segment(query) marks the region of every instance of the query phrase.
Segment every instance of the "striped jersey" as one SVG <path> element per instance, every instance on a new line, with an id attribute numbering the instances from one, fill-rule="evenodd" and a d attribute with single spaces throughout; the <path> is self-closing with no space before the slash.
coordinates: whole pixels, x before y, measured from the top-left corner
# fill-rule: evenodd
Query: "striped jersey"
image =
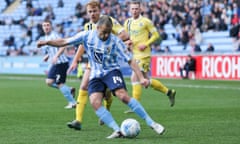
<path id="1" fill-rule="evenodd" d="M 79 33 L 72 37 L 66 39 L 67 43 L 70 44 L 83 44 L 85 50 L 88 55 L 89 63 L 90 61 L 91 70 L 90 79 L 94 78 L 98 78 L 103 76 L 110 72 L 111 71 L 116 69 L 120 69 L 120 65 L 118 64 L 118 60 L 120 56 L 124 61 L 128 62 L 132 59 L 132 55 L 128 50 L 123 41 L 113 34 L 110 34 L 110 35 L 106 41 L 103 41 L 98 38 L 97 32 L 98 31 L 94 30 L 92 31 L 84 31 Z"/>
<path id="2" fill-rule="evenodd" d="M 59 49 L 59 48 L 51 46 L 47 46 L 43 48 L 46 48 L 44 49 L 49 56 L 49 60 L 52 60 L 53 58 L 57 53 Z M 49 35 L 45 35 L 44 39 L 47 40 L 52 40 L 60 38 L 60 36 L 56 33 L 52 31 Z M 68 62 L 68 60 L 67 56 L 63 53 L 58 57 L 57 64 L 64 63 Z"/>

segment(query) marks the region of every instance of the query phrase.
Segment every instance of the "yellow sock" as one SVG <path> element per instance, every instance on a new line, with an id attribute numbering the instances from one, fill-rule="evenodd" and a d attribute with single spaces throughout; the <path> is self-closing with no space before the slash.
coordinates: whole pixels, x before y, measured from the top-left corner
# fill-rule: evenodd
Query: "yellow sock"
<path id="1" fill-rule="evenodd" d="M 138 82 L 137 84 L 133 84 L 132 87 L 132 94 L 133 98 L 134 98 L 139 101 L 140 101 L 141 96 L 142 92 L 142 87 Z"/>
<path id="2" fill-rule="evenodd" d="M 110 111 L 110 108 L 113 100 L 112 96 L 113 97 L 111 93 L 111 91 L 107 90 L 105 94 L 106 98 L 104 100 L 104 105 L 107 110 Z"/>
<path id="3" fill-rule="evenodd" d="M 163 92 L 161 93 L 167 94 L 168 90 L 169 89 L 165 86 L 159 81 L 155 79 L 151 79 L 151 87 L 158 91 Z"/>
<path id="4" fill-rule="evenodd" d="M 88 100 L 88 92 L 85 90 L 81 90 L 80 88 L 77 100 L 78 103 L 76 107 L 76 112 L 75 110 L 76 114 L 76 120 L 80 122 L 82 122 L 84 110 L 87 102 Z"/>
<path id="5" fill-rule="evenodd" d="M 77 78 L 81 78 L 83 76 L 83 72 L 82 65 L 80 64 L 78 64 L 77 71 Z"/>

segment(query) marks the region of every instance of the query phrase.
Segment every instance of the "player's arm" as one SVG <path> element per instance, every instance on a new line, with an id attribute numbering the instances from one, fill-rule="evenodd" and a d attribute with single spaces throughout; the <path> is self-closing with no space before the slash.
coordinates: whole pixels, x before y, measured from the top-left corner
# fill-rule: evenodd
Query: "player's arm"
<path id="1" fill-rule="evenodd" d="M 157 40 L 160 38 L 158 37 L 160 37 L 158 32 L 156 31 L 152 33 L 150 38 L 146 43 L 147 46 L 149 46 Z"/>
<path id="2" fill-rule="evenodd" d="M 126 41 L 130 40 L 129 34 L 123 29 L 122 30 L 118 35 L 119 38 L 125 42 Z"/>
<path id="3" fill-rule="evenodd" d="M 84 49 L 83 45 L 79 45 L 79 46 L 75 55 L 73 61 L 77 63 L 79 61 L 81 61 L 81 58 L 84 53 Z"/>
<path id="4" fill-rule="evenodd" d="M 128 62 L 133 71 L 134 71 L 139 79 L 141 84 L 145 87 L 148 87 L 150 82 L 149 81 L 148 79 L 145 79 L 138 65 L 135 60 L 132 59 Z"/>
<path id="5" fill-rule="evenodd" d="M 72 37 L 66 38 L 61 38 L 52 40 L 42 41 L 38 41 L 37 43 L 37 47 L 39 48 L 45 45 L 48 45 L 56 47 L 63 47 L 67 45 L 73 44 L 73 45 L 82 43 L 84 38 L 87 33 L 83 32 L 79 32 L 79 33 Z"/>
<path id="6" fill-rule="evenodd" d="M 135 72 L 139 79 L 142 85 L 146 87 L 149 85 L 149 81 L 146 79 L 144 77 L 138 65 L 134 59 L 133 60 L 133 56 L 132 53 L 128 50 L 126 45 L 122 42 L 124 41 L 118 40 L 120 41 L 116 41 L 116 44 L 118 48 L 117 50 L 119 51 L 117 52 L 119 57 L 123 58 L 127 63 L 128 61 L 128 63 L 134 72 Z"/>
<path id="7" fill-rule="evenodd" d="M 138 48 L 139 50 L 143 51 L 153 43 L 160 38 L 160 37 L 156 28 L 151 21 L 147 19 L 146 21 L 145 19 L 146 27 L 148 31 L 151 35 L 149 39 L 144 43 L 139 45 Z"/>
<path id="8" fill-rule="evenodd" d="M 122 25 L 115 19 L 111 17 L 111 19 L 113 23 L 113 25 L 112 32 L 118 36 L 123 42 L 124 40 L 125 45 L 129 47 L 133 46 L 132 45 L 132 40 L 131 42 L 130 37 L 129 35 Z"/>
<path id="9" fill-rule="evenodd" d="M 157 29 L 150 20 L 147 20 L 147 28 L 150 33 L 151 33 L 151 37 L 149 39 L 146 43 L 147 46 L 149 46 L 153 43 L 160 38 L 159 34 L 157 30 Z"/>
<path id="10" fill-rule="evenodd" d="M 60 38 L 61 39 L 50 40 L 44 41 L 42 40 L 37 42 L 37 47 L 39 48 L 43 46 L 48 45 L 56 47 L 62 47 L 67 45 L 67 43 L 66 39 Z"/>
<path id="11" fill-rule="evenodd" d="M 79 45 L 79 46 L 76 53 L 70 66 L 68 70 L 68 74 L 69 73 L 73 70 L 77 68 L 78 64 L 78 62 L 81 57 L 84 53 L 84 49 L 83 45 Z"/>
<path id="12" fill-rule="evenodd" d="M 132 51 L 132 40 L 131 42 L 130 37 L 128 33 L 123 29 L 118 35 L 118 36 L 122 41 L 123 39 L 123 41 L 130 51 Z"/>
<path id="13" fill-rule="evenodd" d="M 124 26 L 124 32 L 127 33 L 127 37 L 128 35 L 127 39 L 125 39 L 124 43 L 127 45 L 129 50 L 132 51 L 132 46 L 133 44 L 131 39 L 130 38 L 129 32 L 128 29 L 128 21 L 127 19 L 124 23 L 123 28 Z"/>

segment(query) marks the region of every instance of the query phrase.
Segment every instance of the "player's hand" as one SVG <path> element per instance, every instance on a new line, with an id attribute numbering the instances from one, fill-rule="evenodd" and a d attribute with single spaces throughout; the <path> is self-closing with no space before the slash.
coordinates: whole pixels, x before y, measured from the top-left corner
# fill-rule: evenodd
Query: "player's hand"
<path id="1" fill-rule="evenodd" d="M 78 62 L 75 62 L 73 61 L 70 66 L 68 70 L 67 71 L 68 74 L 70 74 L 70 72 L 77 68 L 78 64 Z"/>
<path id="2" fill-rule="evenodd" d="M 47 41 L 38 41 L 37 44 L 37 48 L 39 48 L 45 45 L 47 45 Z"/>
<path id="3" fill-rule="evenodd" d="M 143 51 L 148 47 L 144 44 L 140 44 L 138 47 L 138 49 L 141 51 Z"/>
<path id="4" fill-rule="evenodd" d="M 132 40 L 129 39 L 129 40 L 124 41 L 124 42 L 127 47 L 131 47 L 133 44 Z"/>
<path id="5" fill-rule="evenodd" d="M 132 52 L 132 48 L 133 44 L 131 40 L 126 40 L 128 41 L 124 41 L 125 44 L 130 52 Z"/>
<path id="6" fill-rule="evenodd" d="M 50 56 L 46 55 L 43 57 L 43 61 L 46 62 L 47 62 L 49 57 Z"/>
<path id="7" fill-rule="evenodd" d="M 141 85 L 142 85 L 146 88 L 148 88 L 149 84 L 150 86 L 150 81 L 147 79 L 144 78 L 140 80 Z"/>

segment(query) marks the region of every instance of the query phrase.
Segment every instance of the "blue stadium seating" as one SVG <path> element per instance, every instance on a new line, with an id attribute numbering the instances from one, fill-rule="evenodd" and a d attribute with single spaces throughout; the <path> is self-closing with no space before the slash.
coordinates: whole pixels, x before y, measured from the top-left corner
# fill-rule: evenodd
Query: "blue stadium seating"
<path id="1" fill-rule="evenodd" d="M 215 48 L 215 52 L 222 53 L 233 52 L 233 37 L 232 39 L 229 35 L 229 31 L 210 31 L 208 32 L 204 32 L 202 33 L 203 41 L 201 45 L 200 46 L 203 52 L 205 51 L 209 43 L 213 43 L 212 44 Z M 172 34 L 176 32 L 176 28 L 171 24 L 166 24 L 164 27 L 165 32 L 168 34 L 168 39 L 162 41 L 161 46 L 163 48 L 167 46 L 169 46 L 172 52 L 175 53 L 182 53 L 189 52 L 191 48 L 190 48 L 189 44 L 186 49 L 187 50 L 183 50 L 183 45 L 177 42 L 177 40 L 173 38 Z"/>
<path id="2" fill-rule="evenodd" d="M 76 3 L 80 1 L 83 5 L 84 4 L 88 1 L 86 0 L 71 0 L 71 2 L 68 0 L 63 0 L 64 4 L 64 8 L 58 8 L 57 5 L 58 0 L 33 0 L 33 6 L 35 7 L 39 7 L 43 8 L 49 5 L 50 4 L 53 8 L 56 18 L 53 22 L 54 25 L 63 21 L 70 17 L 72 15 L 74 15 Z M 216 53 L 217 52 L 232 52 L 233 48 L 233 41 L 231 37 L 229 37 L 229 32 L 227 31 L 222 31 L 218 32 L 206 32 L 202 33 L 203 38 L 203 42 L 201 45 L 202 50 L 205 51 L 206 47 L 207 47 L 208 43 L 212 43 L 214 45 Z M 188 45 L 186 50 L 183 50 L 183 46 L 176 41 L 171 34 L 176 33 L 176 28 L 171 24 L 169 23 L 164 26 L 165 31 L 168 35 L 168 39 L 163 41 L 162 40 L 161 47 L 169 46 L 173 53 L 182 53 L 189 52 L 191 48 Z M 3 40 L 7 38 L 10 34 L 14 34 L 15 37 L 16 35 L 16 41 L 20 41 L 20 37 L 23 33 L 24 32 L 20 26 L 13 25 L 11 26 L 4 26 L 0 25 L 0 48 L 1 46 L 0 54 L 4 54 L 6 47 L 3 47 Z M 0 15 L 0 19 L 5 19 L 9 17 L 16 19 L 27 16 L 26 15 L 26 1 L 23 0 L 20 5 L 19 5 L 15 11 L 9 14 L 5 14 L 1 13 Z M 46 14 L 46 12 L 44 12 L 42 16 L 28 16 L 25 22 L 28 25 L 30 25 L 32 21 L 36 23 L 41 21 L 45 18 Z M 75 30 L 80 26 L 82 26 L 83 20 L 84 19 L 79 19 L 79 20 L 71 24 L 71 27 L 65 27 L 65 30 L 70 30 L 68 29 L 72 28 Z M 33 33 L 33 38 L 35 38 L 37 34 L 37 30 L 35 27 L 32 29 Z M 4 8 L 6 4 L 4 3 L 3 2 L 0 6 L 0 11 Z M 30 45 L 33 46 L 35 45 Z"/>

